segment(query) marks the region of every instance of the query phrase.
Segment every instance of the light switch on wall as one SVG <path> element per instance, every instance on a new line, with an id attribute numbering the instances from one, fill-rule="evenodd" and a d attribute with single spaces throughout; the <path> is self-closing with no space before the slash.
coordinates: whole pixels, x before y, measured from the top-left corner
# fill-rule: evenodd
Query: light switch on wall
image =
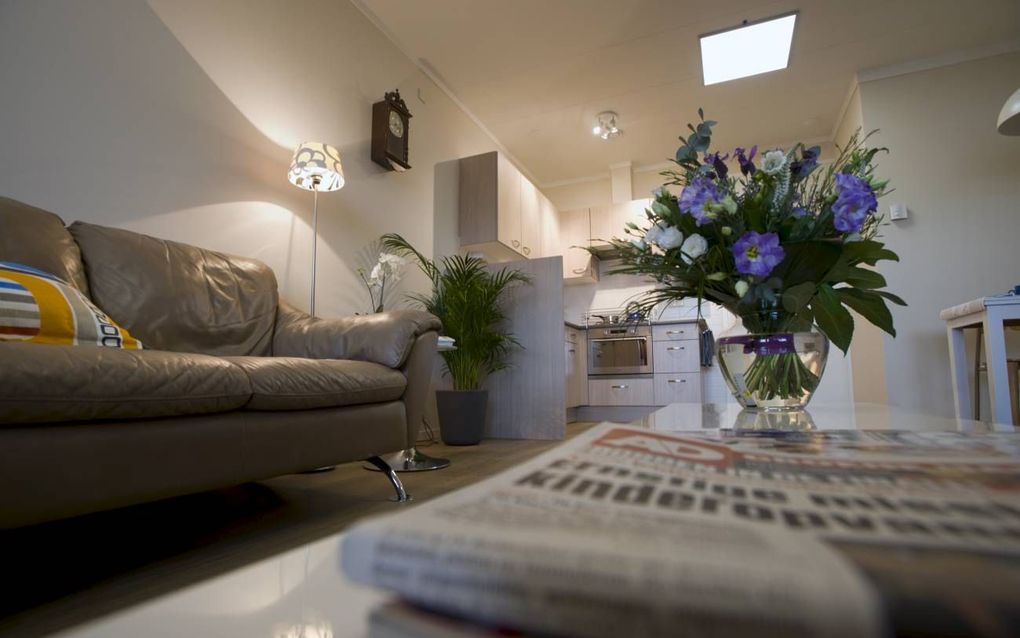
<path id="1" fill-rule="evenodd" d="M 889 208 L 889 214 L 890 220 L 904 220 L 908 218 L 909 211 L 906 205 L 902 204 L 891 204 Z"/>

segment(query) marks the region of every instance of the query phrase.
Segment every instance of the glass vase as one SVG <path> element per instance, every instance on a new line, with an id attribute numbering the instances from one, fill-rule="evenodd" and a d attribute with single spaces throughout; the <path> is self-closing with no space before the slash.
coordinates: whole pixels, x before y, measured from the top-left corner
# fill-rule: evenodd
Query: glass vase
<path id="1" fill-rule="evenodd" d="M 745 327 L 750 334 L 720 338 L 717 342 L 717 356 L 723 376 L 730 390 L 739 403 L 747 408 L 769 411 L 800 411 L 807 405 L 818 386 L 825 368 L 829 347 L 828 339 L 819 332 L 795 329 L 809 326 L 797 326 L 792 319 L 775 309 L 766 309 L 740 315 Z"/>

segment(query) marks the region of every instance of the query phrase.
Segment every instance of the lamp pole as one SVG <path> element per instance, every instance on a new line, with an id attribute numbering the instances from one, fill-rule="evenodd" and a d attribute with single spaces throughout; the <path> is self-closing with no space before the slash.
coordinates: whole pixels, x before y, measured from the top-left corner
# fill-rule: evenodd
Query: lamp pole
<path id="1" fill-rule="evenodd" d="M 312 262 L 311 278 L 310 301 L 310 307 L 309 314 L 314 317 L 315 313 L 316 283 L 317 257 L 317 202 L 318 188 L 322 179 L 317 175 L 312 178 L 313 202 L 313 239 Z"/>

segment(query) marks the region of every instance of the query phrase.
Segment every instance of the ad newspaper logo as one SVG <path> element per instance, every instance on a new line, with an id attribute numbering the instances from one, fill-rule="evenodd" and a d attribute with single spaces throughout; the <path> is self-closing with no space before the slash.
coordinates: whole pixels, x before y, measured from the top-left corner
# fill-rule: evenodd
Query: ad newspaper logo
<path id="1" fill-rule="evenodd" d="M 688 439 L 681 440 L 670 436 L 664 436 L 653 433 L 621 429 L 612 429 L 595 441 L 595 445 L 617 449 L 622 449 L 664 457 L 685 462 L 718 467 L 730 467 L 740 455 L 724 445 Z"/>

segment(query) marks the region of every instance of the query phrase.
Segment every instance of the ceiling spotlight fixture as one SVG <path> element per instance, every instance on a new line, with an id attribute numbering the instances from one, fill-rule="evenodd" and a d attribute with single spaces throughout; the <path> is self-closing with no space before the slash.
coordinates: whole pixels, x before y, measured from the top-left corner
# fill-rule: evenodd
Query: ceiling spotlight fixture
<path id="1" fill-rule="evenodd" d="M 745 22 L 739 26 L 700 36 L 704 86 L 787 68 L 797 14 L 795 12 L 754 22 Z"/>
<path id="2" fill-rule="evenodd" d="M 623 131 L 618 127 L 616 122 L 618 115 L 612 111 L 600 112 L 596 117 L 598 123 L 592 128 L 592 133 L 604 140 L 621 135 Z"/>

